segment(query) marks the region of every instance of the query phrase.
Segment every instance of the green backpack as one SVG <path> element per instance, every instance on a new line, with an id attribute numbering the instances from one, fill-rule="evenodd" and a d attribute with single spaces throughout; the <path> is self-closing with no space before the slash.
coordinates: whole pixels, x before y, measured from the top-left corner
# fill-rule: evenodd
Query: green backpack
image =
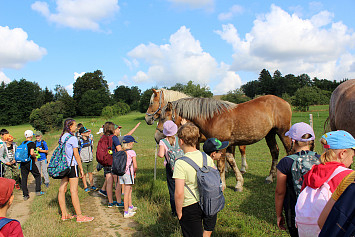
<path id="1" fill-rule="evenodd" d="M 303 183 L 304 177 L 303 177 L 312 167 L 314 165 L 320 164 L 320 159 L 316 156 L 316 152 L 310 151 L 302 151 L 300 152 L 292 155 L 286 156 L 294 160 L 291 170 L 293 184 L 295 193 L 297 198 L 301 192 L 301 188 Z"/>

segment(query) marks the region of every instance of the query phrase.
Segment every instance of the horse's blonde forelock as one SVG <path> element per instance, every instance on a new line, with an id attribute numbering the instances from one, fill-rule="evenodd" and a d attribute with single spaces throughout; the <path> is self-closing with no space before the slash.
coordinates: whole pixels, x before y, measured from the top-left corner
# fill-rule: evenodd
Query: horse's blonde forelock
<path id="1" fill-rule="evenodd" d="M 164 95 L 164 102 L 165 104 L 169 102 L 175 101 L 179 99 L 184 98 L 191 97 L 183 93 L 178 91 L 170 90 L 162 88 L 161 89 L 157 89 L 156 92 L 163 93 Z M 153 93 L 150 99 L 150 103 L 154 103 L 153 102 L 155 96 L 155 93 Z"/>

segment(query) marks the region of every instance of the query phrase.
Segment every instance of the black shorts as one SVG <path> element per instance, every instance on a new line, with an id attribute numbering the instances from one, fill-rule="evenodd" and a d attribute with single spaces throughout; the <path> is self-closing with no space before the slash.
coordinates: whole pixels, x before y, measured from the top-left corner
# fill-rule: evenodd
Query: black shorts
<path id="1" fill-rule="evenodd" d="M 76 166 L 71 166 L 71 170 L 69 174 L 68 173 L 68 178 L 76 178 L 80 176 L 79 173 L 78 165 L 74 165 Z"/>
<path id="2" fill-rule="evenodd" d="M 112 173 L 112 166 L 105 166 L 104 168 L 103 166 L 104 171 L 104 175 L 106 178 L 106 174 Z"/>
<path id="3" fill-rule="evenodd" d="M 183 236 L 202 236 L 203 234 L 203 230 L 208 231 L 213 231 L 215 227 L 217 218 L 217 213 L 213 216 L 206 216 L 201 209 L 201 208 L 198 203 L 196 203 L 182 208 L 182 217 L 179 221 L 183 234 Z M 203 224 L 203 229 L 202 226 L 202 222 Z"/>

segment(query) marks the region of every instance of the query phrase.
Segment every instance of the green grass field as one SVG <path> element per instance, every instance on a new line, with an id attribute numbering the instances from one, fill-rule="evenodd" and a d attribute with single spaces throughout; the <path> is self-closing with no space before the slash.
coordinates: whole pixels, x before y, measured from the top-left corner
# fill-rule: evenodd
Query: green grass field
<path id="1" fill-rule="evenodd" d="M 271 156 L 267 147 L 265 139 L 255 144 L 248 146 L 246 151 L 249 168 L 244 176 L 244 192 L 234 192 L 235 180 L 235 175 L 231 172 L 226 174 L 227 189 L 225 190 L 226 206 L 218 215 L 218 220 L 213 236 L 286 236 L 287 232 L 278 230 L 276 223 L 276 219 L 274 207 L 274 194 L 276 182 L 268 185 L 263 183 L 268 174 L 271 164 Z M 144 114 L 134 112 L 130 114 L 112 119 L 112 121 L 122 126 L 122 134 L 127 132 L 139 122 L 143 122 L 133 135 L 138 142 L 134 148 L 137 154 L 138 169 L 136 183 L 133 193 L 134 204 L 138 206 L 139 210 L 133 219 L 139 223 L 138 229 L 142 231 L 145 236 L 181 236 L 178 221 L 170 215 L 169 197 L 164 170 L 163 161 L 159 158 L 157 165 L 157 179 L 154 181 L 155 143 L 153 136 L 155 129 L 155 125 L 147 126 L 144 120 Z M 31 216 L 26 223 L 22 223 L 25 236 L 90 236 L 90 231 L 100 226 L 100 221 L 96 220 L 90 224 L 78 224 L 74 222 L 61 222 L 58 214 L 59 208 L 56 196 L 58 191 L 59 181 L 53 181 L 45 196 L 35 198 L 31 208 Z M 314 129 L 317 137 L 315 150 L 320 153 L 322 149 L 318 140 L 324 132 L 323 126 L 328 114 L 328 106 L 312 106 L 309 112 L 293 112 L 292 123 L 301 122 L 309 122 L 309 113 L 313 114 Z M 81 122 L 93 132 L 96 144 L 98 140 L 96 133 L 105 121 L 103 118 L 79 118 L 75 121 Z M 30 128 L 29 124 L 11 127 L 6 127 L 18 141 L 23 141 L 23 132 Z M 61 131 L 45 134 L 44 138 L 53 149 L 56 145 Z M 92 197 L 80 189 L 79 194 L 84 212 Z M 97 175 L 97 187 L 103 183 L 103 171 Z M 277 140 L 280 147 L 280 159 L 286 154 L 281 142 Z M 239 153 L 236 156 L 237 164 L 240 165 Z M 72 212 L 70 205 L 69 191 L 67 204 Z"/>

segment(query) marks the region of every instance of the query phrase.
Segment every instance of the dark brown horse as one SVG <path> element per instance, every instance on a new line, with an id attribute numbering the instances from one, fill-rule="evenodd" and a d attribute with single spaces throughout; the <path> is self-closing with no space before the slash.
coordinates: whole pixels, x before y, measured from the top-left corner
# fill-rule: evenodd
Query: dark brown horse
<path id="1" fill-rule="evenodd" d="M 163 107 L 169 102 L 175 101 L 182 98 L 191 98 L 191 97 L 181 92 L 170 90 L 165 89 L 152 89 L 153 93 L 151 97 L 149 106 L 146 112 L 145 120 L 148 125 L 152 125 L 155 120 L 159 119 Z M 242 164 L 241 167 L 240 172 L 245 173 L 248 167 L 246 160 L 246 146 L 239 146 L 239 150 L 241 155 Z M 199 140 L 200 143 L 205 142 L 206 138 L 202 133 Z M 164 138 L 164 136 L 161 136 L 158 141 L 156 138 L 156 143 L 159 143 L 160 139 Z M 235 147 L 231 151 L 234 158 Z M 235 106 L 235 104 L 230 103 L 231 106 Z M 180 122 L 177 122 L 177 125 L 180 126 Z M 162 126 L 160 126 L 162 135 Z M 234 159 L 230 162 L 235 162 Z M 158 125 L 156 129 L 159 129 Z M 162 125 L 161 121 L 160 122 Z"/>
<path id="2" fill-rule="evenodd" d="M 269 175 L 266 179 L 266 182 L 271 183 L 276 176 L 276 165 L 278 160 L 279 150 L 276 140 L 276 134 L 280 138 L 288 154 L 290 151 L 290 142 L 289 138 L 285 137 L 285 133 L 289 130 L 291 123 L 292 112 L 289 104 L 281 98 L 270 95 L 266 95 L 244 103 L 232 106 L 217 100 L 205 98 L 184 98 L 167 104 L 163 109 L 161 115 L 162 120 L 172 119 L 179 122 L 183 117 L 193 122 L 207 138 L 214 137 L 222 141 L 229 141 L 231 146 L 242 145 L 249 145 L 257 142 L 265 138 L 272 156 L 272 163 Z M 224 168 L 225 160 L 219 162 L 219 169 L 221 173 L 222 181 L 225 185 Z M 236 189 L 242 191 L 243 180 L 242 176 L 238 175 Z M 161 135 L 159 128 L 163 123 L 159 123 L 155 135 L 157 140 Z M 238 168 L 232 167 L 236 172 Z M 232 158 L 227 156 L 227 160 Z"/>
<path id="3" fill-rule="evenodd" d="M 339 85 L 333 92 L 331 96 L 329 107 L 329 124 L 332 131 L 337 130 L 343 130 L 347 131 L 355 137 L 355 78 L 344 82 Z"/>

